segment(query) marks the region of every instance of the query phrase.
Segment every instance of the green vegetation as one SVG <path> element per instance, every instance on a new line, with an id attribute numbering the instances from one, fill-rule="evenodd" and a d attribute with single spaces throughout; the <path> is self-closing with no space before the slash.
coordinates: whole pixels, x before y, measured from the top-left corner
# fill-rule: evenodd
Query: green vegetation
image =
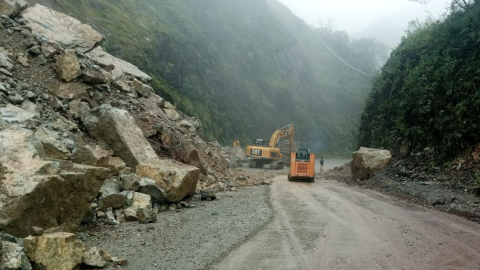
<path id="1" fill-rule="evenodd" d="M 409 34 L 392 54 L 390 59 L 383 68 L 381 74 L 375 79 L 373 90 L 369 96 L 361 122 L 359 142 L 362 146 L 383 147 L 398 151 L 402 148 L 411 151 L 418 151 L 429 146 L 435 150 L 436 163 L 442 163 L 455 158 L 468 148 L 480 142 L 480 3 L 476 1 L 454 1 L 450 15 L 442 21 L 428 22 Z"/>
<path id="2" fill-rule="evenodd" d="M 365 72 L 374 73 L 377 66 L 376 60 L 387 50 L 372 40 L 351 41 L 345 33 L 326 28 L 322 29 L 312 29 L 275 0 L 186 0 L 180 1 L 158 0 L 33 0 L 29 2 L 39 2 L 71 15 L 91 25 L 105 35 L 107 39 L 104 45 L 109 52 L 133 63 L 149 73 L 154 79 L 153 85 L 157 92 L 185 112 L 200 119 L 204 126 L 203 136 L 208 140 L 217 139 L 228 146 L 235 140 L 242 140 L 243 146 L 255 138 L 269 138 L 273 131 L 293 122 L 297 130 L 297 140 L 316 151 L 332 155 L 347 155 L 355 146 L 363 103 L 372 84 L 372 78 L 361 74 L 342 63 L 328 51 L 317 35 L 321 36 L 343 58 Z"/>

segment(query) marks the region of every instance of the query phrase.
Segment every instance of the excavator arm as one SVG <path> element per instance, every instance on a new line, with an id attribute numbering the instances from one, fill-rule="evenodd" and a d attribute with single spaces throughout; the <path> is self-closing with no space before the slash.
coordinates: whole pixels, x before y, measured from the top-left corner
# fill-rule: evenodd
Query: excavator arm
<path id="1" fill-rule="evenodd" d="M 289 137 L 290 147 L 290 151 L 291 153 L 295 152 L 294 145 L 294 128 L 293 124 L 290 124 L 274 132 L 271 138 L 269 145 L 269 147 L 274 148 L 276 148 L 276 146 L 281 138 L 288 137 Z"/>

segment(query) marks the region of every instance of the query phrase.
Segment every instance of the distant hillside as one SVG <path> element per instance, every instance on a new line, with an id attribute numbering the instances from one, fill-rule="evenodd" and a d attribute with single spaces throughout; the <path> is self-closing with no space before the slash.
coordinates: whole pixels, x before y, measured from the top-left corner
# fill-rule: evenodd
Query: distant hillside
<path id="1" fill-rule="evenodd" d="M 204 137 L 228 144 L 239 138 L 244 144 L 255 138 L 269 138 L 273 131 L 289 123 L 294 123 L 297 128 L 297 139 L 302 141 L 305 146 L 326 154 L 344 155 L 355 147 L 361 110 L 365 95 L 371 87 L 371 78 L 349 68 L 329 52 L 316 35 L 319 34 L 345 59 L 367 72 L 374 73 L 375 64 L 373 60 L 378 52 L 372 49 L 376 43 L 369 41 L 352 43 L 345 34 L 327 30 L 313 30 L 276 0 L 205 0 L 201 1 L 133 0 L 116 1 L 100 0 L 29 0 L 30 4 L 39 2 L 71 15 L 90 24 L 107 37 L 104 47 L 113 54 L 134 63 L 151 74 L 154 79 L 155 90 L 162 96 L 172 101 L 183 111 L 200 119 L 204 125 Z"/>
<path id="2" fill-rule="evenodd" d="M 441 163 L 452 160 L 473 145 L 480 143 L 480 1 L 468 1 L 460 3 L 471 3 L 465 11 L 460 5 L 444 21 L 428 23 L 409 34 L 392 54 L 390 59 L 382 70 L 381 75 L 376 79 L 363 114 L 359 141 L 362 146 L 384 147 L 403 152 L 417 152 L 427 147 L 434 150 L 435 163 Z"/>

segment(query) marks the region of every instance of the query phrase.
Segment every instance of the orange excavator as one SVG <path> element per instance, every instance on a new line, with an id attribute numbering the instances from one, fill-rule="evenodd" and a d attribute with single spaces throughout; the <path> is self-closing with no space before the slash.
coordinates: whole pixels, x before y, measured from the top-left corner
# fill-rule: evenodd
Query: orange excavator
<path id="1" fill-rule="evenodd" d="M 275 131 L 269 141 L 262 139 L 257 139 L 253 141 L 252 145 L 246 147 L 246 154 L 249 161 L 249 167 L 254 168 L 263 168 L 265 164 L 270 164 L 270 169 L 283 169 L 285 165 L 289 165 L 289 160 L 285 158 L 281 151 L 278 147 L 279 140 L 282 138 L 289 137 L 290 153 L 295 152 L 294 131 L 294 126 L 290 124 L 280 129 Z"/>
<path id="2" fill-rule="evenodd" d="M 291 153 L 291 163 L 290 172 L 288 176 L 288 181 L 300 181 L 304 180 L 311 182 L 315 182 L 315 154 L 310 152 L 310 150 L 306 149 L 298 149 L 295 153 Z"/>

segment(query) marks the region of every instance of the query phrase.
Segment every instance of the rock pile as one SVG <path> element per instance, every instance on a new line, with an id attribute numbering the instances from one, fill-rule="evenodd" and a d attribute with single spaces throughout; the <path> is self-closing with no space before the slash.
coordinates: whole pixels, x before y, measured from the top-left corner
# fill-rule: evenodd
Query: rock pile
<path id="1" fill-rule="evenodd" d="M 155 222 L 159 211 L 170 209 L 175 210 L 192 206 L 184 199 L 206 189 L 209 194 L 255 183 L 228 169 L 238 165 L 244 154 L 227 150 L 216 142 L 207 143 L 201 139 L 202 125 L 194 118 L 185 115 L 172 104 L 157 95 L 149 83 L 153 79 L 133 65 L 109 54 L 102 49 L 103 36 L 92 28 L 71 17 L 40 5 L 27 8 L 24 0 L 0 0 L 0 146 L 0 231 L 25 238 L 25 255 L 37 266 L 43 269 L 75 269 L 82 260 L 90 265 L 100 267 L 104 261 L 115 261 L 97 250 L 88 250 L 69 234 L 76 231 L 81 222 L 102 222 L 113 225 L 124 221 Z M 16 245 L 2 243 L 9 251 L 1 260 L 13 263 L 11 269 L 24 269 L 25 256 Z M 71 261 L 60 261 L 54 256 L 69 256 Z M 61 254 L 53 249 L 61 250 L 69 254 Z"/>

